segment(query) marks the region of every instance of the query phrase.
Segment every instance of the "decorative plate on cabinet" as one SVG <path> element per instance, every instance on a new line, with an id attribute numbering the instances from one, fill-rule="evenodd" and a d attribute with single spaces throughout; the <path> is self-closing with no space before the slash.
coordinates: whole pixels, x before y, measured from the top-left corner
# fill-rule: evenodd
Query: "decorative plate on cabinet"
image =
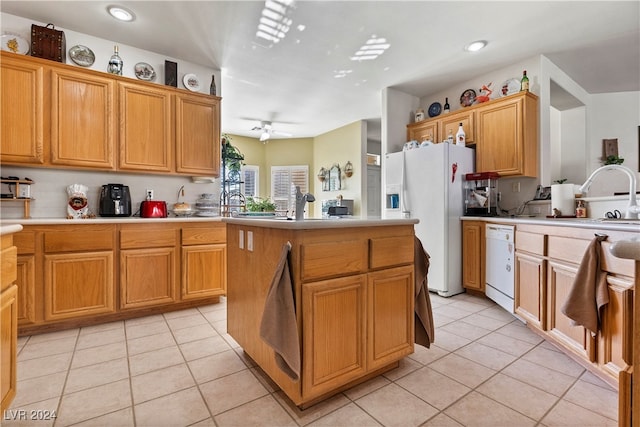
<path id="1" fill-rule="evenodd" d="M 25 39 L 18 35 L 9 33 L 4 33 L 1 37 L 1 48 L 2 50 L 20 54 L 27 54 L 30 48 L 29 44 Z"/>
<path id="2" fill-rule="evenodd" d="M 471 89 L 466 89 L 462 94 L 460 98 L 460 104 L 462 107 L 466 107 L 470 106 L 475 102 L 476 94 L 475 90 Z"/>
<path id="3" fill-rule="evenodd" d="M 199 78 L 194 74 L 186 74 L 183 78 L 183 83 L 185 87 L 186 88 L 191 91 L 195 92 L 200 90 L 201 86 Z"/>
<path id="4" fill-rule="evenodd" d="M 428 110 L 428 113 L 429 117 L 434 117 L 438 116 L 441 112 L 441 108 L 442 108 L 441 104 L 439 102 L 435 102 L 431 104 Z"/>
<path id="5" fill-rule="evenodd" d="M 140 62 L 134 65 L 134 72 L 137 78 L 141 80 L 148 81 L 154 81 L 156 77 L 156 73 L 154 69 L 150 64 L 144 62 Z"/>
<path id="6" fill-rule="evenodd" d="M 520 91 L 521 86 L 520 81 L 514 78 L 513 78 L 506 80 L 503 84 L 501 88 L 501 96 L 506 96 L 511 95 Z"/>
<path id="7" fill-rule="evenodd" d="M 72 61 L 76 64 L 85 67 L 89 67 L 94 63 L 95 59 L 95 55 L 93 51 L 89 48 L 85 46 L 81 45 L 76 45 L 69 49 L 69 55 Z"/>

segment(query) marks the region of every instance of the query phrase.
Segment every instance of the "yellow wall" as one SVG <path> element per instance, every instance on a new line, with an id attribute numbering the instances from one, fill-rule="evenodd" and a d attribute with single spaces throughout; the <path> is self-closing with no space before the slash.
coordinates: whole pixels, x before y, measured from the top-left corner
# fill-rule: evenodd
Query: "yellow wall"
<path id="1" fill-rule="evenodd" d="M 260 183 L 260 187 L 259 191 L 262 198 L 271 197 L 271 184 L 270 179 L 272 166 L 289 166 L 308 165 L 309 171 L 310 193 L 315 192 L 313 178 L 315 174 L 313 170 L 313 153 L 314 139 L 310 138 L 272 139 L 265 145 L 256 138 L 252 138 L 234 135 L 230 135 L 232 145 L 236 146 L 245 157 L 245 164 L 259 166 L 260 170 L 259 177 Z"/>
<path id="2" fill-rule="evenodd" d="M 318 136 L 314 138 L 313 179 L 316 184 L 315 189 L 314 217 L 321 217 L 321 201 L 325 199 L 335 199 L 338 195 L 342 195 L 344 199 L 354 199 L 354 216 L 361 216 L 362 185 L 363 179 L 366 179 L 366 169 L 363 171 L 364 158 L 366 154 L 366 135 L 363 135 L 363 121 L 357 121 L 350 124 Z M 317 175 L 322 166 L 327 169 L 338 163 L 342 172 L 342 187 L 340 191 L 322 191 Z M 353 164 L 354 174 L 347 179 L 344 174 L 344 167 L 348 160 Z"/>
<path id="3" fill-rule="evenodd" d="M 266 144 L 261 143 L 259 139 L 234 135 L 230 135 L 232 144 L 244 155 L 245 159 L 244 163 L 248 165 L 257 165 L 260 169 L 260 197 L 271 197 L 270 191 L 271 185 L 270 179 L 272 166 L 290 166 L 309 165 L 309 191 L 316 197 L 316 202 L 312 202 L 312 216 L 317 218 L 321 217 L 322 200 L 329 199 L 335 199 L 338 195 L 342 195 L 344 199 L 354 199 L 354 216 L 361 215 L 363 184 L 366 179 L 365 159 L 366 155 L 366 137 L 361 120 L 312 138 L 272 139 Z M 342 188 L 338 191 L 322 191 L 322 187 L 317 175 L 321 167 L 329 168 L 338 163 L 342 171 Z M 344 167 L 348 160 L 353 164 L 354 172 L 352 177 L 346 178 L 344 174 Z"/>

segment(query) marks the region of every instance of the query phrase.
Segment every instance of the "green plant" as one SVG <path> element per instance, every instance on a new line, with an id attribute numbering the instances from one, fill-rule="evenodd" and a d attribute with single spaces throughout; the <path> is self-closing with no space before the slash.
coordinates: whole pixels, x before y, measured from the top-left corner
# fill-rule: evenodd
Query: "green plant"
<path id="1" fill-rule="evenodd" d="M 622 164 L 624 162 L 624 158 L 621 158 L 616 155 L 608 155 L 604 160 L 604 165 L 618 164 Z"/>
<path id="2" fill-rule="evenodd" d="M 554 183 L 561 184 L 562 184 L 566 181 L 568 180 L 565 178 L 561 179 L 559 179 L 554 181 Z"/>
<path id="3" fill-rule="evenodd" d="M 239 149 L 231 144 L 232 138 L 227 134 L 221 134 L 222 150 L 222 157 L 225 164 L 225 167 L 229 169 L 229 171 L 234 171 L 239 172 L 241 167 L 243 164 L 244 156 L 240 153 Z"/>
<path id="4" fill-rule="evenodd" d="M 248 197 L 247 199 L 246 206 L 247 210 L 251 212 L 271 212 L 276 211 L 277 205 L 268 198 L 263 199 L 258 197 L 254 198 L 255 197 Z"/>

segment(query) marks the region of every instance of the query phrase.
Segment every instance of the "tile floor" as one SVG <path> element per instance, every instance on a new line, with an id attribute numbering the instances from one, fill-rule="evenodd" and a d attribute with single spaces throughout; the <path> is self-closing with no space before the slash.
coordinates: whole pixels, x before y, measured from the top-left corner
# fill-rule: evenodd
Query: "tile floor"
<path id="1" fill-rule="evenodd" d="M 519 321 L 489 301 L 465 294 L 448 299 L 431 294 L 436 330 L 436 341 L 430 350 L 416 345 L 416 352 L 402 361 L 400 367 L 303 411 L 298 410 L 252 362 L 226 332 L 226 308 L 224 299 L 220 304 L 90 327 L 20 338 L 18 344 L 18 391 L 10 409 L 4 412 L 0 425 L 9 426 L 308 426 L 579 426 L 617 426 L 617 393 L 584 369 L 530 331 Z"/>

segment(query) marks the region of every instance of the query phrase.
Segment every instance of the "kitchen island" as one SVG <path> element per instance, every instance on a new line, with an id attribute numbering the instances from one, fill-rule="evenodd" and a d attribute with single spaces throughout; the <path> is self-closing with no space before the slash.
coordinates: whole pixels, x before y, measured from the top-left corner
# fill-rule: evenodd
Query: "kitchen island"
<path id="1" fill-rule="evenodd" d="M 414 225 L 418 220 L 362 220 L 352 219 L 292 221 L 271 219 L 241 219 L 230 218 L 222 220 L 227 223 L 228 270 L 227 305 L 228 332 L 244 350 L 281 388 L 296 405 L 305 408 L 336 393 L 397 366 L 398 360 L 414 352 Z M 299 358 L 299 378 L 284 372 L 276 362 L 274 349 L 261 338 L 261 326 L 266 306 L 271 309 L 270 286 L 277 270 L 290 279 L 291 323 L 279 325 L 283 331 L 294 329 L 291 340 Z M 278 269 L 286 256 L 291 268 Z"/>

